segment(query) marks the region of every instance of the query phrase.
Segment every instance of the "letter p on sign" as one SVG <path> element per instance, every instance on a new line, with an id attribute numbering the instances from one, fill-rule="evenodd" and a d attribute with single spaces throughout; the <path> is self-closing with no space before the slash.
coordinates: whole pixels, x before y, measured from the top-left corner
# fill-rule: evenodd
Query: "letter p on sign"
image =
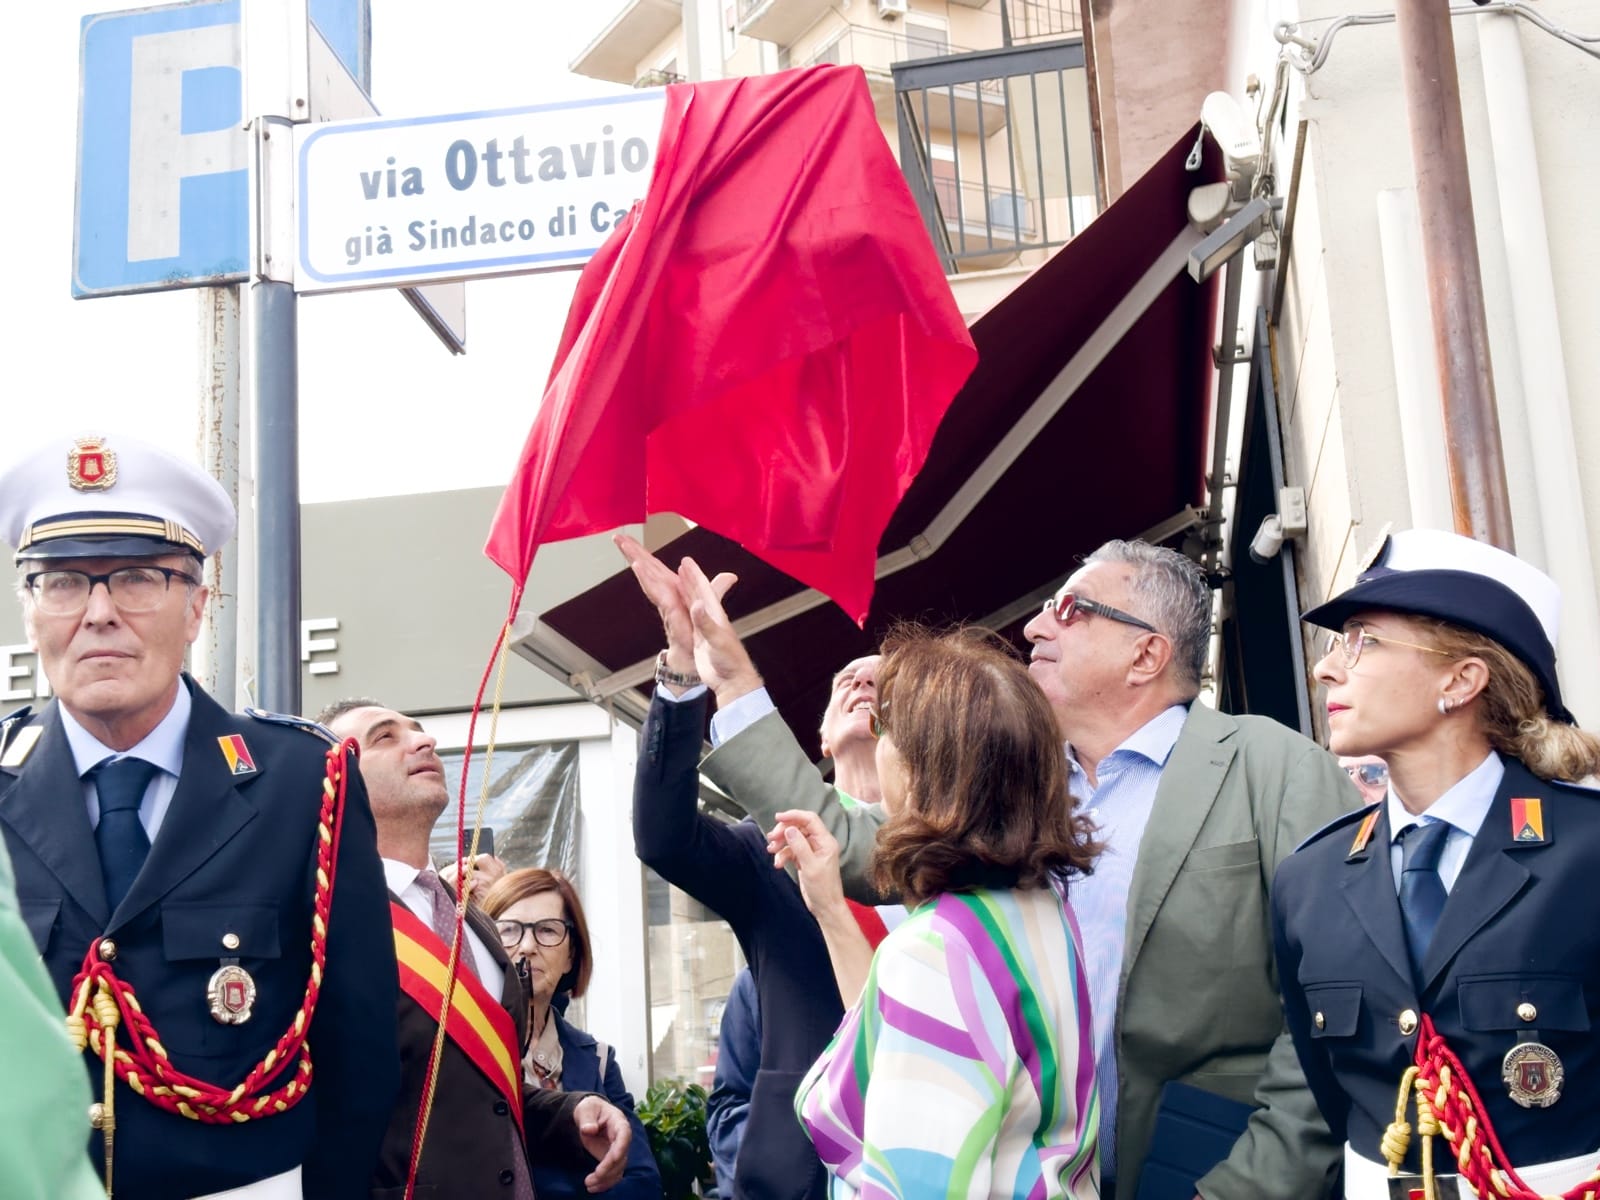
<path id="1" fill-rule="evenodd" d="M 214 1 L 89 16 L 83 19 L 77 220 L 75 232 L 73 291 L 77 297 L 237 282 L 247 277 L 249 245 L 248 139 L 241 127 L 242 97 L 240 0 Z"/>

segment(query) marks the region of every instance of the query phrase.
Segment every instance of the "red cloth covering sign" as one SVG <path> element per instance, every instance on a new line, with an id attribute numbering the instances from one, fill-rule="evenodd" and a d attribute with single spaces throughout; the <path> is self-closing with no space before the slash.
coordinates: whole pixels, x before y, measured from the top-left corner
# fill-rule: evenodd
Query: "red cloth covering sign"
<path id="1" fill-rule="evenodd" d="M 675 512 L 740 543 L 776 567 L 831 597 L 859 623 L 869 610 L 879 537 L 922 463 L 939 422 L 977 357 L 911 195 L 879 127 L 861 69 L 819 67 L 762 77 L 672 86 L 650 191 L 584 268 L 542 403 L 489 535 L 486 553 L 522 586 L 541 543 L 612 529 L 655 512 Z"/>

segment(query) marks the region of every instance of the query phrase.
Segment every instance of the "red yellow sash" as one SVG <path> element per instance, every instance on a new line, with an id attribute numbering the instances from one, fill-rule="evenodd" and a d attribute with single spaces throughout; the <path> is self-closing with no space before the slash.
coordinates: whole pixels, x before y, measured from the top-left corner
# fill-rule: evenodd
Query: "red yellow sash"
<path id="1" fill-rule="evenodd" d="M 496 998 L 492 997 L 469 966 L 458 969 L 446 1025 L 446 1034 L 505 1097 L 520 1129 L 522 1124 L 521 1065 L 515 1023 Z M 429 1013 L 440 1012 L 448 967 L 448 949 L 431 929 L 401 903 L 390 900 L 401 989 Z M 473 952 L 464 941 L 462 955 Z"/>

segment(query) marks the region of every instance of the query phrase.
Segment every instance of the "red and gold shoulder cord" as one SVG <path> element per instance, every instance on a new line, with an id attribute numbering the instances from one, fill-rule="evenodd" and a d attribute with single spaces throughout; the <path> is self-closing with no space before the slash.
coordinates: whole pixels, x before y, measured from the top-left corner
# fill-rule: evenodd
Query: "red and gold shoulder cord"
<path id="1" fill-rule="evenodd" d="M 1442 1134 L 1453 1153 L 1455 1168 L 1480 1198 L 1506 1200 L 1553 1200 L 1526 1185 L 1511 1164 L 1491 1124 L 1485 1106 L 1459 1059 L 1449 1048 L 1426 1013 L 1420 1019 L 1414 1065 L 1407 1069 L 1400 1086 L 1395 1119 L 1384 1135 L 1381 1147 L 1393 1177 L 1398 1173 L 1408 1151 L 1411 1127 L 1405 1120 L 1409 1095 L 1415 1093 L 1418 1132 L 1422 1135 L 1423 1192 L 1426 1200 L 1438 1200 L 1433 1153 L 1433 1135 Z M 1560 1200 L 1597 1200 L 1600 1196 L 1600 1166 L 1591 1175 L 1562 1194 Z"/>
<path id="2" fill-rule="evenodd" d="M 236 1087 L 227 1090 L 182 1073 L 171 1064 L 158 1033 L 141 1008 L 130 984 L 118 978 L 110 961 L 101 954 L 103 938 L 92 942 L 72 986 L 72 1007 L 65 1021 L 77 1049 L 89 1048 L 104 1061 L 103 1102 L 92 1109 L 93 1124 L 103 1132 L 107 1196 L 112 1194 L 115 1119 L 114 1082 L 119 1078 L 140 1097 L 162 1109 L 201 1123 L 235 1124 L 284 1112 L 299 1102 L 310 1088 L 313 1070 L 306 1035 L 314 1016 L 324 972 L 328 926 L 347 786 L 346 762 L 352 760 L 358 746 L 353 739 L 327 750 L 317 837 L 317 868 L 311 936 L 312 965 L 302 1005 L 278 1042 Z M 291 1059 L 298 1059 L 297 1068 L 287 1081 L 268 1092 L 263 1084 Z M 118 1026 L 125 1028 L 128 1047 L 117 1044 Z"/>

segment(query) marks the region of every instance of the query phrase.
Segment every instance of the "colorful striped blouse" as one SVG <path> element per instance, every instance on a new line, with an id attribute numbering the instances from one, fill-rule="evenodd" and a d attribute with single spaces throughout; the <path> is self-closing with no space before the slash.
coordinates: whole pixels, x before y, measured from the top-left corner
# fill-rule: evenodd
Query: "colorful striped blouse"
<path id="1" fill-rule="evenodd" d="M 864 992 L 798 1090 L 795 1108 L 831 1174 L 833 1200 L 900 1198 L 1093 1198 L 1099 1196 L 1098 1112 L 1092 1020 L 1079 936 L 1071 911 L 1053 888 L 946 893 L 916 909 L 876 950 Z"/>

